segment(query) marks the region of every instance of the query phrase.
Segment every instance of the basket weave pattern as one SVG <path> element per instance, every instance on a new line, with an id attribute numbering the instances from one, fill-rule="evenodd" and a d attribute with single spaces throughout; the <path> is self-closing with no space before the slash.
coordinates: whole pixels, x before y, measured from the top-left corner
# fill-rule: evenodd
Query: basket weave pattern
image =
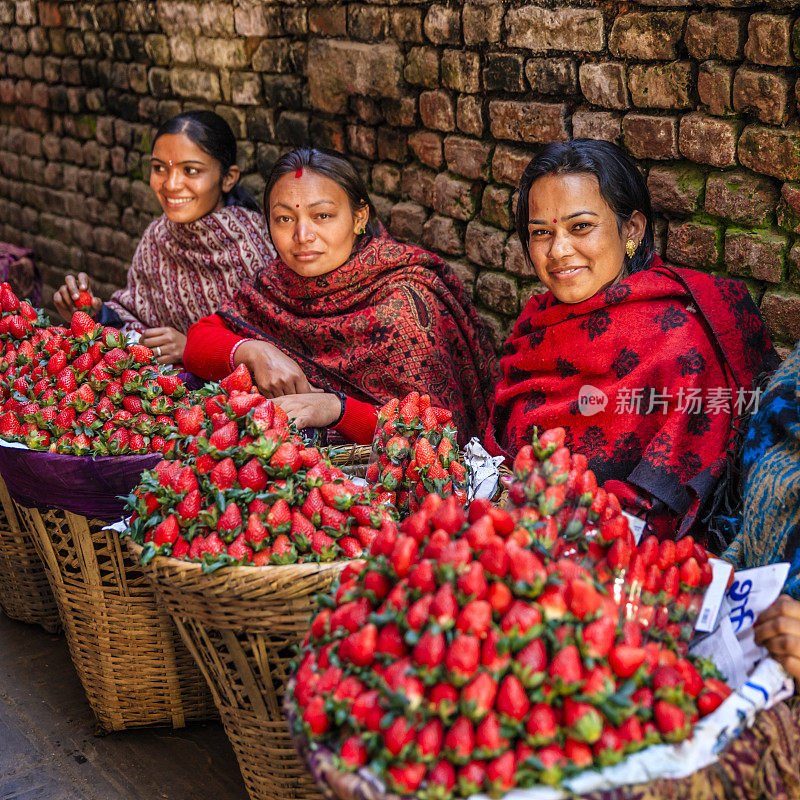
<path id="1" fill-rule="evenodd" d="M 228 736 L 234 748 L 251 800 L 320 800 L 319 789 L 298 758 L 281 706 L 289 676 L 289 665 L 295 656 L 295 649 L 307 632 L 316 606 L 315 595 L 328 589 L 346 562 L 262 567 L 231 567 L 205 575 L 199 565 L 168 558 L 154 558 L 144 569 L 206 676 Z M 126 539 L 132 554 L 138 556 L 142 548 Z"/>
<path id="2" fill-rule="evenodd" d="M 26 509 L 23 514 L 43 561 L 58 605 L 72 659 L 100 728 L 106 732 L 147 725 L 170 725 L 178 729 L 190 721 L 216 717 L 215 709 L 204 680 L 192 657 L 183 644 L 169 616 L 158 605 L 153 591 L 137 563 L 122 551 L 118 534 L 102 530 L 105 523 L 61 510 L 43 511 Z"/>
<path id="3" fill-rule="evenodd" d="M 36 550 L 33 538 L 21 523 L 19 510 L 9 494 L 4 482 L 0 478 L 0 608 L 12 619 L 27 623 L 41 625 L 46 631 L 57 632 L 60 626 L 57 607 L 41 560 Z"/>

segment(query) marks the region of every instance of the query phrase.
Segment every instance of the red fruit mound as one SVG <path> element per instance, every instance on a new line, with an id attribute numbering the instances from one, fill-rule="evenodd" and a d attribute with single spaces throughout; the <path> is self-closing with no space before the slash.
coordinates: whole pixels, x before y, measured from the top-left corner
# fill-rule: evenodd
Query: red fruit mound
<path id="1" fill-rule="evenodd" d="M 426 495 L 435 494 L 444 497 L 454 495 L 463 505 L 466 501 L 466 470 L 458 460 L 458 444 L 457 431 L 452 422 L 452 414 L 449 410 L 433 406 L 429 395 L 421 395 L 415 390 L 401 400 L 396 398 L 389 401 L 379 411 L 373 446 L 373 462 L 368 466 L 367 479 L 386 491 L 391 492 L 401 518 L 417 510 Z"/>
<path id="2" fill-rule="evenodd" d="M 315 618 L 296 667 L 294 693 L 298 729 L 313 742 L 329 747 L 343 771 L 369 766 L 392 792 L 426 798 L 466 797 L 480 791 L 498 797 L 512 788 L 557 783 L 578 771 L 614 763 L 654 742 L 685 740 L 698 718 L 713 709 L 730 692 L 712 665 L 681 654 L 687 633 L 649 612 L 637 559 L 642 559 L 615 498 L 598 489 L 584 462 L 563 449 L 563 431 L 547 431 L 518 457 L 511 492 L 517 501 L 510 512 L 476 500 L 466 513 L 456 499 L 431 495 L 396 529 L 381 530 L 365 563 L 349 567 Z M 691 598 L 702 595 L 702 587 L 679 582 L 680 590 Z M 667 590 L 654 586 L 648 595 L 658 609 Z M 659 559 L 647 543 L 647 560 Z"/>
<path id="3" fill-rule="evenodd" d="M 360 558 L 382 529 L 397 531 L 392 512 L 369 491 L 354 485 L 342 471 L 332 466 L 320 449 L 308 446 L 291 428 L 285 412 L 255 391 L 246 367 L 241 366 L 220 384 L 210 384 L 197 394 L 198 402 L 177 415 L 176 459 L 163 461 L 144 475 L 129 499 L 131 537 L 145 546 L 144 559 L 163 554 L 203 563 L 208 568 L 227 564 L 262 565 Z"/>
<path id="4" fill-rule="evenodd" d="M 102 456 L 153 452 L 170 453 L 170 438 L 176 431 L 175 414 L 186 401 L 187 388 L 178 377 L 156 363 L 150 350 L 138 344 L 127 345 L 125 335 L 118 330 L 97 325 L 86 313 L 74 313 L 70 328 L 48 325 L 47 320 L 27 304 L 18 301 L 5 283 L 0 288 L 0 308 L 4 309 L 0 321 L 0 437 L 21 442 L 33 449 L 80 455 L 92 454 Z M 23 319 L 28 327 L 18 330 Z M 5 311 L 16 304 L 15 311 Z"/>

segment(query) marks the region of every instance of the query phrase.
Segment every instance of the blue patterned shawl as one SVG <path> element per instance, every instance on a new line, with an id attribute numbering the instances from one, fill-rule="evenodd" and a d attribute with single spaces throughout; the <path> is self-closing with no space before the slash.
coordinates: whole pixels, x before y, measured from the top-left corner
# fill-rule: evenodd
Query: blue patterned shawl
<path id="1" fill-rule="evenodd" d="M 784 591 L 800 600 L 800 346 L 776 372 L 770 381 L 759 405 L 759 409 L 752 419 L 744 441 L 743 468 L 745 497 L 744 512 L 741 529 L 722 556 L 739 568 L 747 568 L 783 561 L 791 561 L 791 567 Z"/>

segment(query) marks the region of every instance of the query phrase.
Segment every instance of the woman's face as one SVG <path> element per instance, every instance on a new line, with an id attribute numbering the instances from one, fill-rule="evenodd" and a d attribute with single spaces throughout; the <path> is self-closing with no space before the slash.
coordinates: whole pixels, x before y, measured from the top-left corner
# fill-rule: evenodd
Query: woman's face
<path id="1" fill-rule="evenodd" d="M 155 143 L 151 159 L 150 184 L 158 199 L 167 218 L 171 221 L 179 223 L 192 222 L 223 206 L 223 193 L 231 190 L 239 178 L 238 167 L 232 166 L 227 175 L 222 176 L 220 163 L 196 144 L 184 133 L 161 135 Z"/>
<path id="2" fill-rule="evenodd" d="M 616 215 L 601 194 L 597 178 L 589 173 L 545 175 L 532 184 L 529 196 L 529 253 L 537 276 L 559 301 L 572 304 L 583 302 L 620 279 L 623 272 L 626 242 L 630 237 L 638 245 L 644 236 L 645 216 L 637 211 L 619 230 Z"/>
<path id="3" fill-rule="evenodd" d="M 274 185 L 269 196 L 269 224 L 272 241 L 284 263 L 297 274 L 304 277 L 314 277 L 325 274 L 341 266 L 350 257 L 357 235 L 367 223 L 369 211 L 366 207 L 353 213 L 346 193 L 335 181 L 307 169 L 282 176 Z"/>

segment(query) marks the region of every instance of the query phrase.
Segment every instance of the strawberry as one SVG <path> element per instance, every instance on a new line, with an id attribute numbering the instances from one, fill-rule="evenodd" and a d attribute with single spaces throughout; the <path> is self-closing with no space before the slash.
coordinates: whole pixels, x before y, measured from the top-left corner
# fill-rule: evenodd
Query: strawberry
<path id="1" fill-rule="evenodd" d="M 567 645 L 558 650 L 550 661 L 548 668 L 548 674 L 554 681 L 559 682 L 566 686 L 570 686 L 580 681 L 582 676 L 582 667 L 579 653 L 576 645 Z"/>
<path id="2" fill-rule="evenodd" d="M 480 672 L 473 680 L 462 689 L 461 696 L 462 706 L 466 715 L 475 720 L 480 720 L 492 709 L 498 689 L 497 683 L 488 673 Z"/>
<path id="3" fill-rule="evenodd" d="M 412 723 L 407 720 L 404 717 L 400 716 L 393 721 L 385 732 L 383 740 L 385 748 L 394 756 L 399 756 L 402 751 L 415 740 L 415 731 Z"/>
<path id="4" fill-rule="evenodd" d="M 462 767 L 457 772 L 457 780 L 458 790 L 461 796 L 468 797 L 474 794 L 479 794 L 483 788 L 487 779 L 486 772 L 486 766 L 484 762 L 475 760 L 477 761 L 471 761 Z"/>
<path id="5" fill-rule="evenodd" d="M 238 473 L 238 482 L 241 487 L 255 491 L 260 491 L 267 487 L 268 480 L 267 476 L 257 459 L 253 458 L 240 467 Z"/>
<path id="6" fill-rule="evenodd" d="M 152 363 L 154 356 L 153 351 L 149 348 L 143 345 L 137 343 L 129 346 L 128 353 L 132 359 L 134 364 L 142 365 Z"/>
<path id="7" fill-rule="evenodd" d="M 89 315 L 82 311 L 77 311 L 73 314 L 70 326 L 70 331 L 73 337 L 85 342 L 90 340 L 96 329 L 98 327 L 94 321 Z"/>
<path id="8" fill-rule="evenodd" d="M 477 668 L 480 661 L 480 641 L 474 636 L 467 634 L 454 638 L 447 650 L 445 658 L 445 667 L 455 683 L 463 683 L 470 678 Z"/>
<path id="9" fill-rule="evenodd" d="M 486 770 L 486 776 L 490 789 L 491 795 L 499 795 L 507 792 L 513 787 L 517 768 L 516 758 L 513 752 L 506 752 L 488 762 Z"/>
<path id="10" fill-rule="evenodd" d="M 721 693 L 709 690 L 704 690 L 697 698 L 697 705 L 699 716 L 704 717 L 711 713 L 721 705 L 725 698 Z"/>
<path id="11" fill-rule="evenodd" d="M 416 663 L 429 669 L 439 666 L 444 661 L 445 653 L 445 643 L 444 634 L 440 631 L 435 633 L 430 631 L 423 632 L 414 648 L 412 655 Z"/>
<path id="12" fill-rule="evenodd" d="M 214 431 L 209 437 L 208 442 L 211 447 L 221 451 L 225 451 L 235 446 L 239 440 L 239 432 L 236 422 L 231 421 Z"/>
<path id="13" fill-rule="evenodd" d="M 279 474 L 284 476 L 296 473 L 298 469 L 302 466 L 302 460 L 297 446 L 290 442 L 283 442 L 274 452 L 269 461 L 270 467 Z"/>
<path id="14" fill-rule="evenodd" d="M 614 643 L 617 625 L 611 617 L 603 616 L 585 626 L 582 631 L 583 648 L 586 655 L 591 658 L 596 659 L 604 658 L 609 652 Z"/>
<path id="15" fill-rule="evenodd" d="M 660 700 L 655 702 L 654 711 L 654 718 L 659 730 L 666 741 L 675 742 L 686 738 L 689 730 L 689 721 L 685 712 L 679 707 L 664 700 Z"/>
<path id="16" fill-rule="evenodd" d="M 497 711 L 504 716 L 519 721 L 525 718 L 530 708 L 530 704 L 524 687 L 517 677 L 508 674 L 500 685 L 496 703 Z"/>
<path id="17" fill-rule="evenodd" d="M 411 794 L 415 792 L 422 782 L 426 772 L 426 767 L 424 763 L 420 762 L 411 762 L 398 766 L 393 766 L 387 769 L 387 774 L 390 784 L 399 794 Z"/>
<path id="18" fill-rule="evenodd" d="M 200 432 L 204 418 L 203 409 L 198 405 L 191 405 L 188 409 L 175 411 L 175 419 L 178 427 L 178 431 L 183 437 L 195 436 Z"/>
<path id="19" fill-rule="evenodd" d="M 579 702 L 570 697 L 565 697 L 563 708 L 563 723 L 566 727 L 570 736 L 578 741 L 592 744 L 599 739 L 603 728 L 603 718 L 594 706 L 586 702 Z"/>
<path id="20" fill-rule="evenodd" d="M 178 538 L 180 534 L 180 529 L 176 519 L 172 514 L 157 525 L 153 534 L 153 542 L 154 546 L 159 547 L 173 544 Z"/>
<path id="21" fill-rule="evenodd" d="M 82 290 L 78 293 L 78 297 L 73 301 L 76 309 L 86 312 L 92 312 L 93 297 L 89 291 Z"/>
<path id="22" fill-rule="evenodd" d="M 467 603 L 460 611 L 456 620 L 456 629 L 465 633 L 470 633 L 481 639 L 487 634 L 492 621 L 492 609 L 490 604 L 484 600 L 476 600 Z M 434 608 L 434 614 L 437 612 Z"/>
<path id="23" fill-rule="evenodd" d="M 618 645 L 611 649 L 608 658 L 609 663 L 615 675 L 621 678 L 626 679 L 632 676 L 645 661 L 648 652 L 642 648 L 623 644 Z"/>
<path id="24" fill-rule="evenodd" d="M 525 728 L 527 734 L 526 741 L 535 746 L 547 745 L 554 740 L 558 731 L 558 721 L 555 710 L 548 703 L 536 703 L 531 707 Z"/>
<path id="25" fill-rule="evenodd" d="M 500 721 L 497 715 L 493 711 L 488 713 L 475 729 L 475 743 L 477 750 L 487 757 L 502 752 L 508 748 L 510 743 L 502 734 Z"/>
<path id="26" fill-rule="evenodd" d="M 212 484 L 223 492 L 233 487 L 237 479 L 238 475 L 235 464 L 232 458 L 228 457 L 212 467 L 209 476 Z"/>
<path id="27" fill-rule="evenodd" d="M 318 695 L 310 700 L 303 714 L 303 721 L 314 735 L 318 736 L 323 734 L 330 728 L 330 720 L 325 711 L 325 701 L 322 696 Z"/>
<path id="28" fill-rule="evenodd" d="M 248 393 L 252 391 L 253 387 L 252 379 L 248 370 L 244 364 L 239 364 L 233 372 L 220 381 L 220 388 L 230 395 L 235 391 Z"/>
<path id="29" fill-rule="evenodd" d="M 341 760 L 346 769 L 352 770 L 356 770 L 365 764 L 367 760 L 367 750 L 360 736 L 353 735 L 347 738 L 342 744 L 339 754 Z"/>

